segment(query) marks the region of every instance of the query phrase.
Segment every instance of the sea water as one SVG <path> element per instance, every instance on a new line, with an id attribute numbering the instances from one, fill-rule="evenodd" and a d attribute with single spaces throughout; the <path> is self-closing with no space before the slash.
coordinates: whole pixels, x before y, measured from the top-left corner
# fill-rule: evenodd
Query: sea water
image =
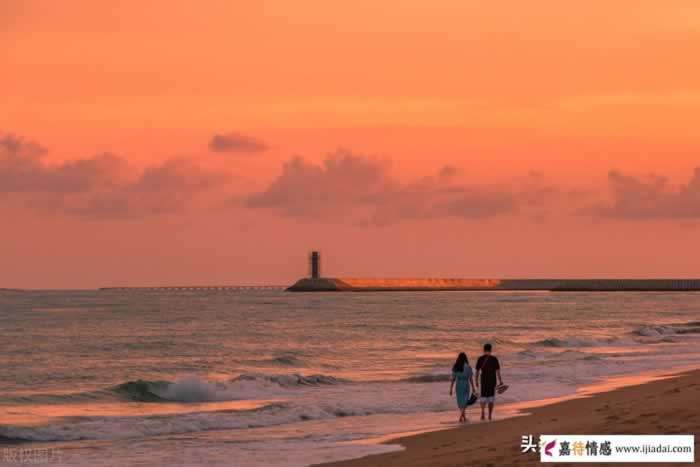
<path id="1" fill-rule="evenodd" d="M 48 458 L 52 465 L 165 465 L 298 466 L 365 455 L 399 448 L 374 442 L 388 435 L 447 427 L 459 417 L 449 393 L 450 368 L 458 352 L 465 351 L 473 367 L 484 343 L 490 342 L 501 363 L 503 379 L 511 388 L 497 399 L 498 405 L 574 394 L 577 388 L 611 376 L 700 365 L 700 293 L 424 292 L 294 294 L 278 291 L 194 291 L 52 291 L 0 292 L 0 464 L 16 465 L 22 452 Z M 473 408 L 468 415 L 473 421 L 478 415 Z"/>

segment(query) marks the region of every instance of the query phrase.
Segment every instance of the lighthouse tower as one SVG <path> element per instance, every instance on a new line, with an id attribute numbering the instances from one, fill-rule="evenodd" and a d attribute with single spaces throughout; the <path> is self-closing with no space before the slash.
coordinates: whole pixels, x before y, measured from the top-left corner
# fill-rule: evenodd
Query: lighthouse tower
<path id="1" fill-rule="evenodd" d="M 316 280 L 320 278 L 321 274 L 321 266 L 320 261 L 321 263 L 320 253 L 317 251 L 312 251 L 309 256 L 310 277 L 312 280 Z"/>

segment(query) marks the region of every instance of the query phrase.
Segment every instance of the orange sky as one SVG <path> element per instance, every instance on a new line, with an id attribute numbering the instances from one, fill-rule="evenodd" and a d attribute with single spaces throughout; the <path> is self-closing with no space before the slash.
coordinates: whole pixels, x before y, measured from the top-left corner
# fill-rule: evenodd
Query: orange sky
<path id="1" fill-rule="evenodd" d="M 664 2 L 643 0 L 503 2 L 395 0 L 305 1 L 154 0 L 147 2 L 0 0 L 0 212 L 6 220 L 0 232 L 0 254 L 9 266 L 0 271 L 0 287 L 89 287 L 118 284 L 231 283 L 287 283 L 306 272 L 304 261 L 308 248 L 323 249 L 327 274 L 358 276 L 494 276 L 499 277 L 700 276 L 696 241 L 700 211 L 700 132 L 700 4 L 694 0 Z"/>

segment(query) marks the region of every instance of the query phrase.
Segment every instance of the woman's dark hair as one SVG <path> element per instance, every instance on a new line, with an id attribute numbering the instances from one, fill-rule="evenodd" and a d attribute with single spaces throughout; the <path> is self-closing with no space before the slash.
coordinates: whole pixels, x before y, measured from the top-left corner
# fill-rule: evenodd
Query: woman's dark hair
<path id="1" fill-rule="evenodd" d="M 464 370 L 465 365 L 469 365 L 468 359 L 466 353 L 462 352 L 458 355 L 458 356 L 453 366 L 453 371 L 459 373 L 463 372 Z"/>

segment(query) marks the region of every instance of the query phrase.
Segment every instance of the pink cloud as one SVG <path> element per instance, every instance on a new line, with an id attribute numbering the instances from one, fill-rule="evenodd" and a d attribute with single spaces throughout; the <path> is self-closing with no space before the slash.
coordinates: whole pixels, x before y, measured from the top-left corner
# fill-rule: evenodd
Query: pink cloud
<path id="1" fill-rule="evenodd" d="M 521 205 L 551 196 L 553 191 L 547 187 L 543 188 L 538 180 L 533 181 L 521 193 L 517 189 L 506 187 L 486 187 L 461 183 L 454 178 L 459 171 L 453 166 L 442 167 L 435 176 L 428 176 L 409 182 L 403 182 L 391 176 L 389 162 L 339 149 L 327 157 L 320 166 L 313 164 L 300 157 L 294 157 L 284 164 L 281 175 L 274 180 L 263 190 L 250 196 L 247 201 L 248 208 L 269 209 L 290 217 L 313 218 L 320 220 L 333 219 L 365 224 L 388 224 L 407 219 L 446 218 L 480 219 L 511 214 Z"/>
<path id="2" fill-rule="evenodd" d="M 644 177 L 634 177 L 614 170 L 609 172 L 608 180 L 612 198 L 608 201 L 597 204 L 590 210 L 595 214 L 605 217 L 624 219 L 667 219 L 700 218 L 700 166 L 694 172 L 687 184 L 673 187 L 665 177 L 652 174 Z"/>
<path id="3" fill-rule="evenodd" d="M 46 213 L 64 213 L 90 219 L 134 218 L 178 212 L 186 208 L 198 196 L 219 186 L 229 178 L 227 174 L 205 168 L 188 159 L 169 159 L 162 163 L 147 167 L 135 176 L 126 159 L 109 153 L 105 153 L 52 165 L 43 160 L 46 150 L 36 143 L 11 135 L 3 135 L 0 139 L 0 192 L 22 202 L 25 207 L 36 209 Z"/>

